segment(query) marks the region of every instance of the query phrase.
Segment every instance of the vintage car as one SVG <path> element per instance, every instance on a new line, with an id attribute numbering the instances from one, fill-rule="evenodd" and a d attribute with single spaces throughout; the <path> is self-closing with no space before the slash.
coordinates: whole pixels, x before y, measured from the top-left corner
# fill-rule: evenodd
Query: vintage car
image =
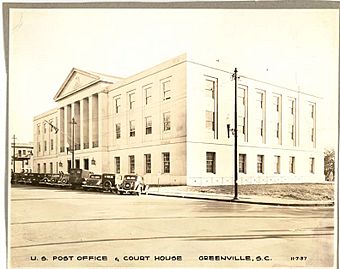
<path id="1" fill-rule="evenodd" d="M 58 184 L 58 180 L 60 179 L 61 175 L 62 174 L 50 174 L 47 176 L 48 177 L 44 179 L 45 184 L 50 185 L 52 185 L 53 186 Z M 46 181 L 47 178 L 47 183 Z"/>
<path id="2" fill-rule="evenodd" d="M 35 173 L 30 173 L 28 174 L 28 178 L 29 184 L 30 182 L 33 186 L 34 185 L 42 184 L 45 177 L 45 174 Z"/>
<path id="3" fill-rule="evenodd" d="M 143 194 L 147 194 L 147 193 L 149 186 L 144 184 L 144 182 L 143 177 L 142 177 L 138 175 L 125 175 L 121 184 L 117 184 L 117 193 L 122 194 L 136 194 L 138 195 Z"/>
<path id="4" fill-rule="evenodd" d="M 106 173 L 102 175 L 97 174 L 89 176 L 91 177 L 85 181 L 84 182 L 82 186 L 84 190 L 93 189 L 104 191 L 115 191 L 117 183 L 116 180 L 118 181 L 121 177 L 120 175 L 112 174 L 108 174 Z"/>
<path id="5" fill-rule="evenodd" d="M 81 188 L 84 183 L 88 180 L 91 174 L 92 173 L 87 170 L 85 170 L 78 168 L 71 168 L 68 182 L 73 189 L 80 188 Z"/>
<path id="6" fill-rule="evenodd" d="M 12 171 L 11 176 L 11 184 L 16 184 L 22 182 L 23 184 L 22 178 L 23 174 L 21 173 L 13 173 Z"/>
<path id="7" fill-rule="evenodd" d="M 27 184 L 31 184 L 32 182 L 32 177 L 29 175 L 32 173 L 21 173 L 21 176 L 18 182 L 19 183 Z"/>

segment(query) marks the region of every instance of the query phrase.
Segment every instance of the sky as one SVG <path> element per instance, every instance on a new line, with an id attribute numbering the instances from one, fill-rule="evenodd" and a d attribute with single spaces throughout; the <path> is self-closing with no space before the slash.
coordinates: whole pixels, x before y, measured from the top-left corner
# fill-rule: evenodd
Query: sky
<path id="1" fill-rule="evenodd" d="M 19 143 L 33 141 L 33 117 L 57 106 L 53 98 L 73 67 L 120 77 L 127 77 L 186 52 L 216 60 L 238 68 L 240 75 L 256 78 L 260 76 L 269 82 L 293 88 L 299 87 L 302 91 L 324 97 L 324 109 L 330 117 L 321 123 L 325 138 L 326 147 L 337 147 L 338 91 L 339 33 L 338 10 L 286 10 L 192 9 L 11 9 L 10 14 L 9 109 L 9 136 L 17 135 Z"/>

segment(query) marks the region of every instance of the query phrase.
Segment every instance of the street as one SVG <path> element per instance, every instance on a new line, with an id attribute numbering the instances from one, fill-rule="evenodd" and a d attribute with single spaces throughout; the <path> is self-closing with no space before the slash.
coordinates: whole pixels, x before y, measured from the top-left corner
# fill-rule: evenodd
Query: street
<path id="1" fill-rule="evenodd" d="M 114 195 L 109 193 L 91 192 L 28 186 L 14 186 L 11 190 L 10 210 L 11 214 L 9 223 L 10 233 L 10 248 L 13 267 L 135 267 L 182 267 L 186 266 L 215 267 L 227 267 L 322 266 L 329 267 L 333 266 L 334 232 L 333 207 L 280 207 L 232 203 L 152 196 Z"/>

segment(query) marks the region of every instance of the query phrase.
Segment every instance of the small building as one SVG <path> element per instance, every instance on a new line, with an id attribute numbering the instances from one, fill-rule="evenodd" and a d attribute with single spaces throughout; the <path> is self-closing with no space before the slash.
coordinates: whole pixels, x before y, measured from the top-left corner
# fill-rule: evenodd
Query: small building
<path id="1" fill-rule="evenodd" d="M 33 143 L 11 143 L 11 172 L 19 173 L 24 172 L 24 173 L 33 172 Z"/>
<path id="2" fill-rule="evenodd" d="M 234 82 L 231 78 L 233 71 L 225 69 L 217 64 L 208 64 L 192 58 L 184 54 L 127 78 L 119 78 L 73 68 L 54 97 L 57 107 L 34 118 L 34 145 L 36 153 L 34 157 L 34 172 L 56 173 L 60 171 L 67 173 L 72 165 L 71 153 L 74 148 L 74 167 L 81 168 L 97 173 L 139 174 L 150 184 L 175 185 L 218 185 L 233 184 L 234 161 L 233 156 L 233 135 L 228 136 L 228 123 L 233 127 L 234 104 Z M 268 83 L 244 76 L 238 83 L 238 164 L 240 184 L 261 183 L 284 183 L 319 182 L 324 181 L 323 168 L 323 151 L 320 139 L 320 126 L 321 118 L 318 114 L 321 98 L 304 92 Z"/>

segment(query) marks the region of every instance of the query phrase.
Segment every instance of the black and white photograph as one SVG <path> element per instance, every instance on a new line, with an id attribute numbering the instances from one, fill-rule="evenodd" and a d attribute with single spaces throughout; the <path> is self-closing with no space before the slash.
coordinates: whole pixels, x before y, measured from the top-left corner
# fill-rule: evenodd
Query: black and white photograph
<path id="1" fill-rule="evenodd" d="M 339 5 L 285 7 L 283 3 L 273 8 L 262 5 L 257 6 L 223 2 L 193 2 L 47 3 L 3 3 L 7 84 L 7 149 L 5 186 L 7 203 L 7 268 L 177 268 L 181 267 L 210 268 L 310 268 L 314 267 L 337 268 L 337 225 L 339 62 Z"/>

